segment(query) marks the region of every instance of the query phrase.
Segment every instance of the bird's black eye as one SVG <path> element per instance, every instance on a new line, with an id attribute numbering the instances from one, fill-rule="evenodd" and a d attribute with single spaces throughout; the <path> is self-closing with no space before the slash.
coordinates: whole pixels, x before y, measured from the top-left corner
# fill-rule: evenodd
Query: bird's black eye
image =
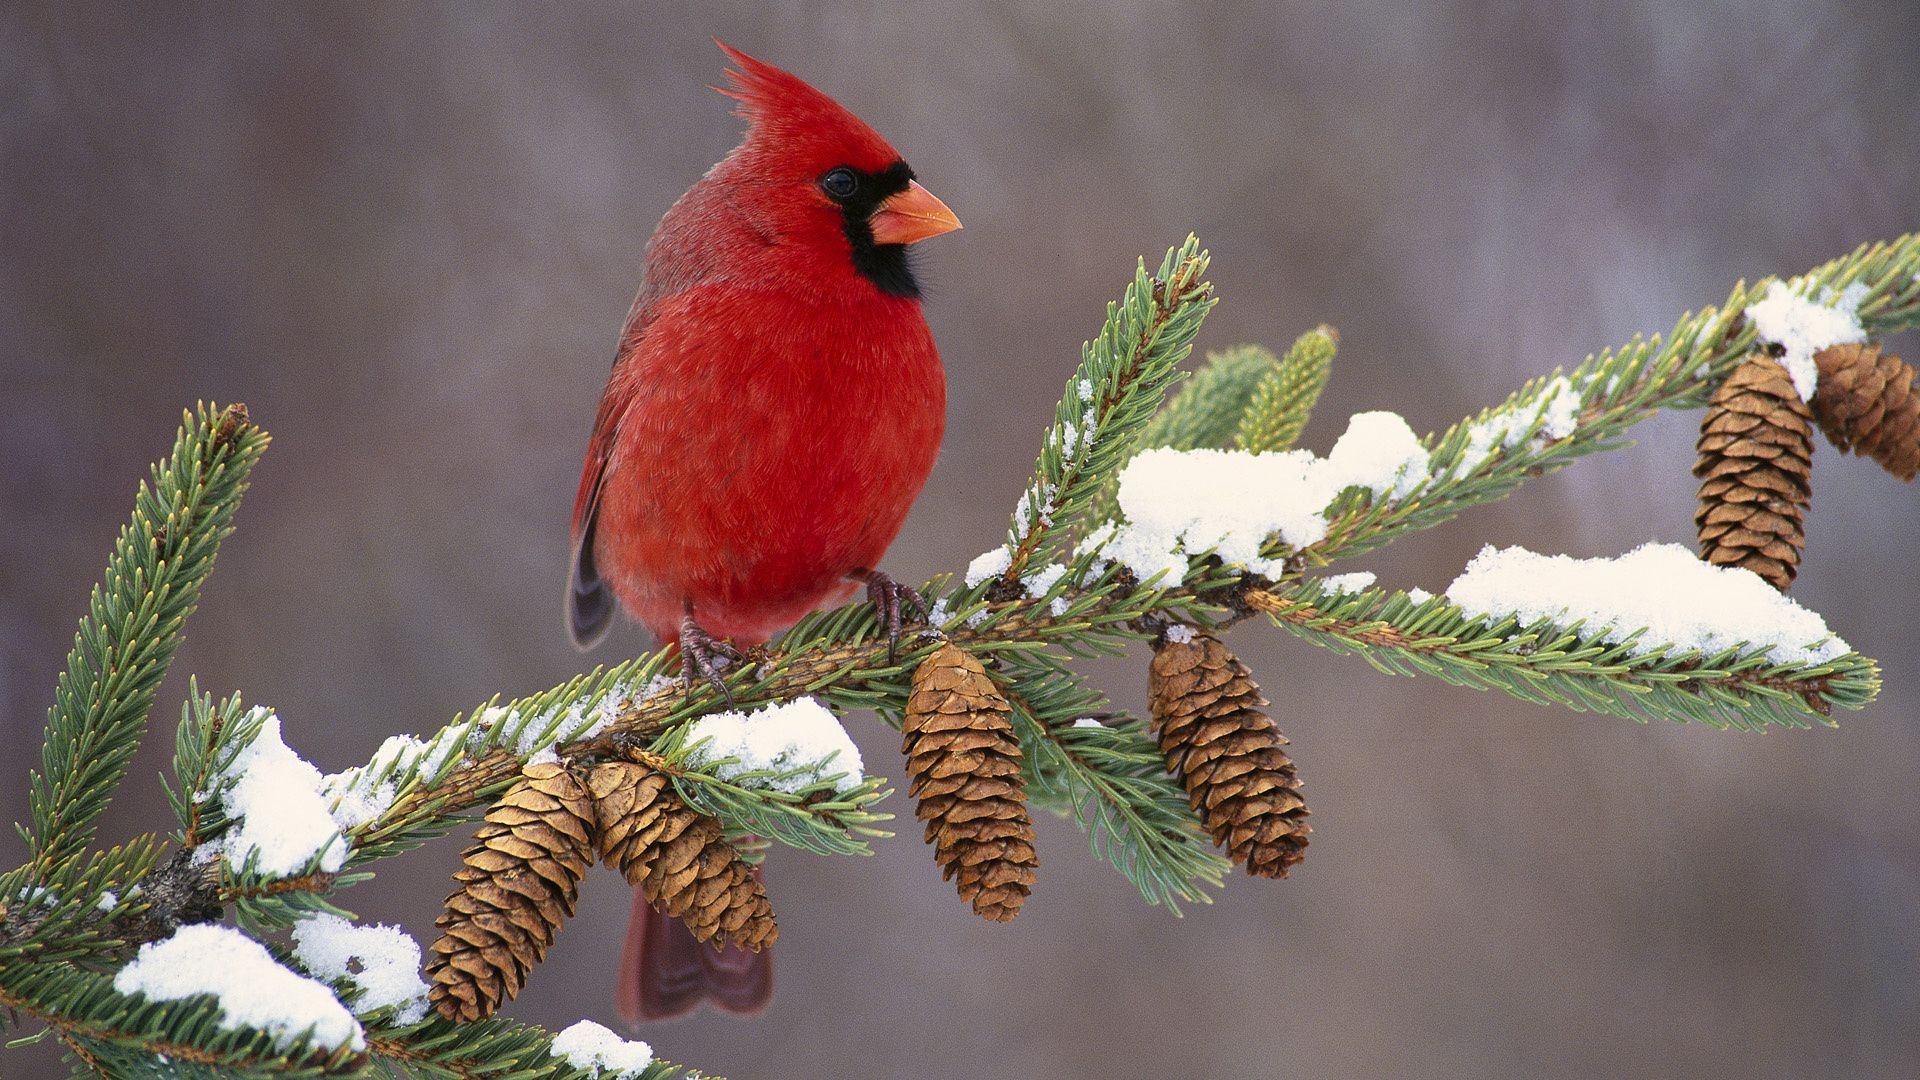
<path id="1" fill-rule="evenodd" d="M 843 201 L 851 197 L 859 187 L 859 177 L 848 167 L 838 167 L 826 173 L 819 182 L 824 192 L 834 199 Z"/>

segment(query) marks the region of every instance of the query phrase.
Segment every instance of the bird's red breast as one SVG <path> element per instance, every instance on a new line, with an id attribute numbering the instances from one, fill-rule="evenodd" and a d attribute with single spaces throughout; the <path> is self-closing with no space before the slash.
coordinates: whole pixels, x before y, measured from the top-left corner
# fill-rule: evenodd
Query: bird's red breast
<path id="1" fill-rule="evenodd" d="M 646 279 L 633 306 L 595 424 L 574 514 L 575 556 L 568 621 L 576 641 L 591 643 L 610 621 L 614 600 L 656 635 L 670 640 L 688 601 L 707 632 L 745 642 L 765 641 L 813 609 L 850 595 L 849 571 L 876 567 L 932 467 L 944 426 L 944 375 L 905 255 L 905 243 L 958 227 L 957 218 L 920 186 L 894 148 L 850 112 L 797 78 L 731 49 L 733 91 L 751 125 L 743 143 L 684 195 L 662 220 L 648 245 Z"/>

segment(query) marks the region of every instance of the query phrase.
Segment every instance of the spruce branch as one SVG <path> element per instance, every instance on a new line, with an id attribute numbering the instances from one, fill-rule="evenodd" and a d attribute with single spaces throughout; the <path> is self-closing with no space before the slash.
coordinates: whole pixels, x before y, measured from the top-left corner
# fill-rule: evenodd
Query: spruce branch
<path id="1" fill-rule="evenodd" d="M 223 538 L 231 531 L 231 522 L 254 465 L 266 449 L 268 437 L 249 420 L 243 404 L 217 411 L 206 404 L 186 416 L 170 456 L 153 468 L 151 482 L 140 485 L 131 522 L 119 533 L 101 586 L 95 588 L 58 682 L 42 753 L 42 769 L 30 774 L 31 828 L 27 837 L 40 875 L 74 856 L 92 840 L 93 824 L 124 777 L 157 693 Z"/>
<path id="2" fill-rule="evenodd" d="M 1180 915 L 1180 903 L 1212 903 L 1208 890 L 1219 888 L 1232 863 L 1215 852 L 1189 806 L 1184 791 L 1168 773 L 1156 743 L 1138 720 L 1111 710 L 1104 695 L 1083 685 L 1057 656 L 1024 652 L 1004 673 L 1024 753 L 1028 788 L 1036 804 L 1072 819 L 1084 830 L 1094 857 L 1113 866 L 1135 886 L 1146 902 Z"/>
<path id="3" fill-rule="evenodd" d="M 1017 503 L 1008 534 L 1006 565 L 998 577 L 1008 587 L 1016 585 L 1031 561 L 1062 546 L 1054 536 L 1055 524 L 1076 520 L 1099 492 L 1099 482 L 1126 459 L 1145 426 L 1151 422 L 1215 299 L 1205 276 L 1211 257 L 1191 235 L 1182 245 L 1169 250 L 1157 271 L 1150 276 L 1142 259 L 1121 301 L 1110 305 L 1100 335 L 1083 345 L 1081 364 L 1069 381 L 1044 441 L 1033 479 Z"/>
<path id="4" fill-rule="evenodd" d="M 1754 348 L 1756 335 L 1742 313 L 1777 280 L 1769 277 L 1750 287 L 1738 283 L 1722 306 L 1683 316 L 1668 336 L 1634 340 L 1621 348 L 1592 355 L 1569 372 L 1532 380 L 1502 403 L 1456 425 L 1431 442 L 1434 480 L 1402 500 L 1385 506 L 1353 501 L 1330 519 L 1325 538 L 1297 552 L 1311 566 L 1377 549 L 1406 534 L 1443 524 L 1468 508 L 1504 498 L 1532 478 L 1555 472 L 1587 454 L 1628 446 L 1625 430 L 1665 409 L 1697 409 Z M 1866 289 L 1856 311 L 1868 333 L 1878 337 L 1920 324 L 1920 232 L 1861 247 L 1788 283 L 1799 290 L 1819 295 L 1858 284 Z M 1578 395 L 1577 426 L 1564 438 L 1542 438 L 1548 399 L 1561 394 Z"/>
<path id="5" fill-rule="evenodd" d="M 1209 353 L 1205 362 L 1168 397 L 1166 403 L 1143 429 L 1137 445 L 1138 449 L 1161 447 L 1188 449 L 1226 445 L 1234 438 L 1255 392 L 1279 367 L 1281 361 L 1261 345 L 1245 344 Z"/>
<path id="6" fill-rule="evenodd" d="M 1860 709 L 1878 693 L 1878 665 L 1853 651 L 1824 663 L 1793 664 L 1770 661 L 1767 647 L 1735 647 L 1710 655 L 1643 641 L 1637 634 L 1609 643 L 1606 628 L 1470 616 L 1440 597 L 1418 602 L 1400 592 L 1329 593 L 1316 582 L 1304 581 L 1273 591 L 1249 590 L 1243 602 L 1289 632 L 1337 652 L 1357 655 L 1388 674 L 1430 674 L 1455 685 L 1500 690 L 1522 700 L 1645 721 L 1662 718 L 1736 728 L 1831 726 L 1832 708 Z"/>
<path id="7" fill-rule="evenodd" d="M 1832 710 L 1864 708 L 1880 686 L 1875 662 L 1855 652 L 1782 662 L 1765 642 L 1692 652 L 1633 628 L 1471 614 L 1446 599 L 1336 586 L 1304 575 L 1328 560 L 1369 550 L 1504 495 L 1582 455 L 1625 445 L 1624 430 L 1659 409 L 1699 407 L 1752 348 L 1757 333 L 1739 314 L 1766 286 L 1736 288 L 1725 307 L 1682 319 L 1670 338 L 1635 342 L 1543 379 L 1424 444 L 1430 475 L 1402 489 L 1350 485 L 1325 508 L 1326 536 L 1295 551 L 1269 538 L 1258 573 L 1204 551 L 1144 580 L 1106 549 L 1117 533 L 1099 522 L 1100 498 L 1136 447 L 1161 438 L 1282 450 L 1304 424 L 1333 355 L 1331 332 L 1305 335 L 1277 366 L 1265 352 L 1223 354 L 1163 413 L 1156 412 L 1212 301 L 1204 253 L 1190 237 L 1149 276 L 1143 264 L 1070 381 L 998 565 L 989 573 L 930 581 L 934 625 L 892 649 L 870 603 L 816 613 L 726 675 L 730 701 L 703 684 L 684 692 L 670 676 L 673 654 L 661 649 L 511 702 L 491 701 L 426 737 L 391 737 L 365 764 L 320 781 L 346 850 L 335 871 L 313 865 L 278 874 L 230 857 L 239 811 L 220 796 L 266 715 L 192 689 L 175 740 L 173 801 L 181 845 L 169 853 L 153 835 L 88 855 L 93 821 L 123 777 L 159 681 L 266 436 L 236 410 L 192 416 L 122 534 L 61 682 L 33 792 L 32 861 L 0 877 L 0 1005 L 44 1022 L 85 1070 L 137 1076 L 164 1053 L 177 1075 L 584 1076 L 552 1054 L 550 1034 L 506 1021 L 396 1023 L 364 1016 L 365 1052 L 229 1028 L 212 998 L 157 1003 L 116 991 L 107 973 L 137 946 L 232 911 L 258 936 L 323 910 L 371 866 L 463 824 L 522 777 L 531 757 L 582 767 L 636 761 L 660 774 L 684 803 L 726 829 L 825 854 L 868 854 L 888 788 L 877 776 L 838 788 L 832 758 L 741 773 L 703 753 L 690 728 L 704 714 L 814 696 L 842 712 L 870 708 L 897 727 L 917 668 L 935 649 L 955 644 L 980 661 L 1010 709 L 1027 790 L 1085 827 L 1095 855 L 1114 864 L 1150 903 L 1205 902 L 1230 864 L 1215 851 L 1153 736 L 1078 678 L 1075 659 L 1117 653 L 1181 627 L 1219 632 L 1256 615 L 1333 651 L 1356 654 L 1386 673 L 1417 674 L 1577 710 L 1747 728 L 1828 724 Z M 1861 322 L 1876 335 L 1920 324 L 1920 237 L 1909 236 L 1835 260 L 1793 283 L 1801 291 L 1856 288 Z M 649 1078 L 685 1073 L 661 1061 Z"/>

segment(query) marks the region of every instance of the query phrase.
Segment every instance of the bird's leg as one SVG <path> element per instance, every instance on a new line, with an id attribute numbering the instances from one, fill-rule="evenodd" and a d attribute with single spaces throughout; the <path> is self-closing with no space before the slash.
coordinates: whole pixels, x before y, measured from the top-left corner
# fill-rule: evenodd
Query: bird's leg
<path id="1" fill-rule="evenodd" d="M 847 576 L 866 585 L 868 598 L 875 606 L 887 630 L 889 663 L 894 659 L 903 623 L 903 606 L 913 609 L 923 621 L 930 617 L 930 610 L 923 596 L 911 587 L 895 581 L 884 572 L 865 568 L 856 568 Z"/>
<path id="2" fill-rule="evenodd" d="M 745 661 L 746 656 L 728 642 L 714 639 L 695 621 L 692 601 L 685 600 L 677 643 L 681 656 L 683 686 L 691 693 L 696 675 L 703 677 L 731 706 L 733 699 L 722 674 L 729 668 Z"/>

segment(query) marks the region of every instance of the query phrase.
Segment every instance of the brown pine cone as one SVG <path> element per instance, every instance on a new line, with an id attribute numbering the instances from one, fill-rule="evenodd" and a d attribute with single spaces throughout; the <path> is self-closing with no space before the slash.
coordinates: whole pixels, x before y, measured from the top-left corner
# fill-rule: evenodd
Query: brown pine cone
<path id="1" fill-rule="evenodd" d="M 982 918 L 1004 922 L 1014 919 L 1031 891 L 1038 862 L 1021 771 L 1022 752 L 1012 724 L 1009 704 L 975 658 L 949 641 L 931 655 L 915 670 L 903 725 L 903 746 L 911 779 L 909 793 L 919 799 L 917 816 L 926 823 L 925 840 L 935 845 L 935 857 L 946 879 L 957 878 L 958 892 Z"/>
<path id="2" fill-rule="evenodd" d="M 427 969 L 432 1004 L 448 1020 L 471 1021 L 492 1015 L 503 1001 L 515 998 L 530 970 L 540 962 L 563 921 L 574 913 L 578 884 L 593 860 L 594 815 L 590 795 L 576 777 L 557 763 L 530 765 L 488 813 L 454 878 L 458 885 L 436 923 L 444 934 L 433 943 Z"/>
<path id="3" fill-rule="evenodd" d="M 1169 770 L 1180 779 L 1214 841 L 1253 876 L 1280 878 L 1303 859 L 1311 829 L 1295 766 L 1283 748 L 1288 742 L 1262 708 L 1267 704 L 1248 669 L 1219 639 L 1200 631 L 1189 631 L 1190 640 L 1159 639 L 1150 669 L 1149 700 L 1152 721 Z"/>
<path id="4" fill-rule="evenodd" d="M 587 779 L 598 821 L 598 847 L 601 857 L 637 886 L 652 906 L 685 924 L 699 942 L 712 941 L 717 949 L 731 943 L 756 952 L 776 941 L 778 932 L 771 904 L 760 881 L 724 836 L 720 822 L 687 806 L 674 790 L 667 776 L 643 764 L 611 761 L 593 768 Z"/>
<path id="5" fill-rule="evenodd" d="M 1898 357 L 1882 353 L 1878 344 L 1846 344 L 1829 347 L 1815 355 L 1821 376 L 1811 406 L 1822 430 L 1838 449 L 1872 457 L 1892 474 L 1909 483 L 1920 470 L 1920 392 L 1914 391 L 1915 370 Z"/>
<path id="6" fill-rule="evenodd" d="M 1714 565 L 1745 566 L 1784 593 L 1795 577 L 1805 541 L 1802 523 L 1810 499 L 1811 415 L 1783 366 L 1769 355 L 1755 354 L 1738 367 L 1716 392 L 1703 419 L 1694 474 L 1701 481 L 1695 518 L 1703 559 Z"/>

